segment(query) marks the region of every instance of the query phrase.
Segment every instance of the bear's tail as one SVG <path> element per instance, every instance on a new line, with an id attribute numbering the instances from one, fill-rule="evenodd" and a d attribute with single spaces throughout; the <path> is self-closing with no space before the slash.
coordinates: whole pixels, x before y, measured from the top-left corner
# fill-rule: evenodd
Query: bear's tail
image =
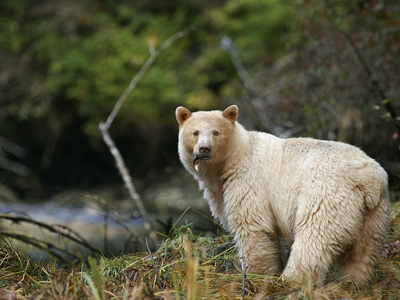
<path id="1" fill-rule="evenodd" d="M 364 200 L 365 207 L 369 210 L 374 210 L 383 200 L 384 204 L 388 205 L 389 201 L 388 190 L 388 177 L 385 171 L 378 163 L 374 162 L 374 164 L 369 166 L 362 171 L 364 172 L 358 172 L 357 177 L 356 175 L 357 181 L 355 187 L 359 191 L 362 196 Z"/>

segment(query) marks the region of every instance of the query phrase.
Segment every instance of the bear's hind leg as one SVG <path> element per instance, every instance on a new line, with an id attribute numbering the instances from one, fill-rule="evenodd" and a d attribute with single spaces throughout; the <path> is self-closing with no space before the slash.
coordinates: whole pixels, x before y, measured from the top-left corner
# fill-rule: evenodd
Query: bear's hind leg
<path id="1" fill-rule="evenodd" d="M 364 223 L 353 245 L 349 250 L 349 251 L 341 255 L 338 260 L 339 276 L 343 281 L 351 281 L 360 286 L 364 286 L 368 284 L 373 274 L 375 266 L 381 255 L 382 248 L 385 240 L 388 225 L 387 198 L 383 197 L 378 205 L 373 210 L 366 210 L 364 217 Z"/>
<path id="2" fill-rule="evenodd" d="M 304 276 L 310 276 L 312 283 L 321 284 L 334 259 L 334 251 L 328 251 L 329 247 L 322 242 L 318 241 L 318 237 L 308 237 L 304 239 L 298 235 L 292 246 L 289 258 L 286 266 L 283 272 L 283 278 L 300 282 Z"/>
<path id="3" fill-rule="evenodd" d="M 290 255 L 282 277 L 297 281 L 301 281 L 305 275 L 310 276 L 313 283 L 323 283 L 326 274 L 336 258 L 343 250 L 351 245 L 353 240 L 352 236 L 359 231 L 356 222 L 349 222 L 348 215 L 339 212 L 341 208 L 334 202 L 340 202 L 333 197 L 330 201 L 318 201 L 318 197 L 313 198 L 317 200 L 311 200 L 310 203 L 315 205 L 306 206 L 302 208 L 303 214 L 299 214 L 298 220 L 296 226 L 295 239 L 292 245 Z M 352 209 L 353 212 L 352 217 L 356 220 L 361 219 L 361 212 L 356 209 Z"/>

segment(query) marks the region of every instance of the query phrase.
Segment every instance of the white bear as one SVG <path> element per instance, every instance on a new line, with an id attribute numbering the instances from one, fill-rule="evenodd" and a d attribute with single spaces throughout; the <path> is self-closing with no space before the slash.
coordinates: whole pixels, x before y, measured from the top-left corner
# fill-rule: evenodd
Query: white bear
<path id="1" fill-rule="evenodd" d="M 381 166 L 358 148 L 344 143 L 306 138 L 281 139 L 268 133 L 248 131 L 236 121 L 238 116 L 238 107 L 233 105 L 222 111 L 197 112 L 193 113 L 183 107 L 176 108 L 176 117 L 180 126 L 178 147 L 180 158 L 184 166 L 198 181 L 214 217 L 220 221 L 225 229 L 234 234 L 239 256 L 244 257 L 251 273 L 283 274 L 283 278 L 300 281 L 305 274 L 309 275 L 315 283 L 322 281 L 331 265 L 336 261 L 341 279 L 352 281 L 360 286 L 368 284 L 380 255 L 387 234 L 390 212 L 387 174 Z M 291 249 L 286 265 L 282 257 L 280 242 L 283 238 Z"/>

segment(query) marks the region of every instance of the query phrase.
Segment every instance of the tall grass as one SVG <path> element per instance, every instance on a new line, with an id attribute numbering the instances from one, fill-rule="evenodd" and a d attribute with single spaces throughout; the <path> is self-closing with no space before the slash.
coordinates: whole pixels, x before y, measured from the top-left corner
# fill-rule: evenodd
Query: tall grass
<path id="1" fill-rule="evenodd" d="M 235 248 L 231 243 L 232 236 L 222 234 L 215 236 L 194 235 L 190 226 L 184 226 L 175 230 L 172 238 L 166 238 L 155 253 L 135 253 L 110 259 L 103 257 L 98 260 L 90 257 L 88 265 L 82 263 L 68 269 L 59 268 L 55 263 L 40 263 L 21 256 L 9 241 L 3 238 L 0 243 L 0 299 L 136 299 L 240 299 L 242 294 L 242 272 Z M 300 283 L 284 281 L 277 277 L 252 274 L 247 274 L 243 299 L 400 299 L 400 203 L 393 205 L 389 241 L 385 249 L 384 258 L 380 263 L 370 287 L 361 289 L 347 283 L 337 282 L 332 279 L 324 286 L 318 288 L 312 285 L 309 278 Z"/>

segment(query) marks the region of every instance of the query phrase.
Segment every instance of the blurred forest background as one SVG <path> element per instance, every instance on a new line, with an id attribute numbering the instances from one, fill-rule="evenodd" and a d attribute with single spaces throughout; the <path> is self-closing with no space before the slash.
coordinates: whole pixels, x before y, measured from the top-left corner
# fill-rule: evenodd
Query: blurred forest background
<path id="1" fill-rule="evenodd" d="M 182 168 L 177 153 L 177 125 L 173 111 L 179 104 L 194 110 L 222 109 L 231 104 L 240 105 L 240 121 L 249 129 L 263 130 L 283 137 L 308 136 L 323 139 L 340 140 L 359 146 L 385 166 L 396 183 L 399 175 L 400 53 L 400 5 L 398 1 L 244 0 L 185 1 L 181 0 L 158 1 L 150 0 L 121 1 L 71 0 L 65 1 L 43 0 L 0 1 L 0 182 L 12 190 L 21 199 L 42 199 L 69 189 L 87 189 L 121 182 L 112 157 L 101 138 L 97 125 L 106 119 L 116 101 L 149 56 L 149 45 L 157 47 L 174 34 L 190 27 L 195 29 L 174 43 L 160 55 L 125 103 L 110 130 L 133 176 L 144 181 L 157 181 L 161 174 L 171 174 Z"/>

